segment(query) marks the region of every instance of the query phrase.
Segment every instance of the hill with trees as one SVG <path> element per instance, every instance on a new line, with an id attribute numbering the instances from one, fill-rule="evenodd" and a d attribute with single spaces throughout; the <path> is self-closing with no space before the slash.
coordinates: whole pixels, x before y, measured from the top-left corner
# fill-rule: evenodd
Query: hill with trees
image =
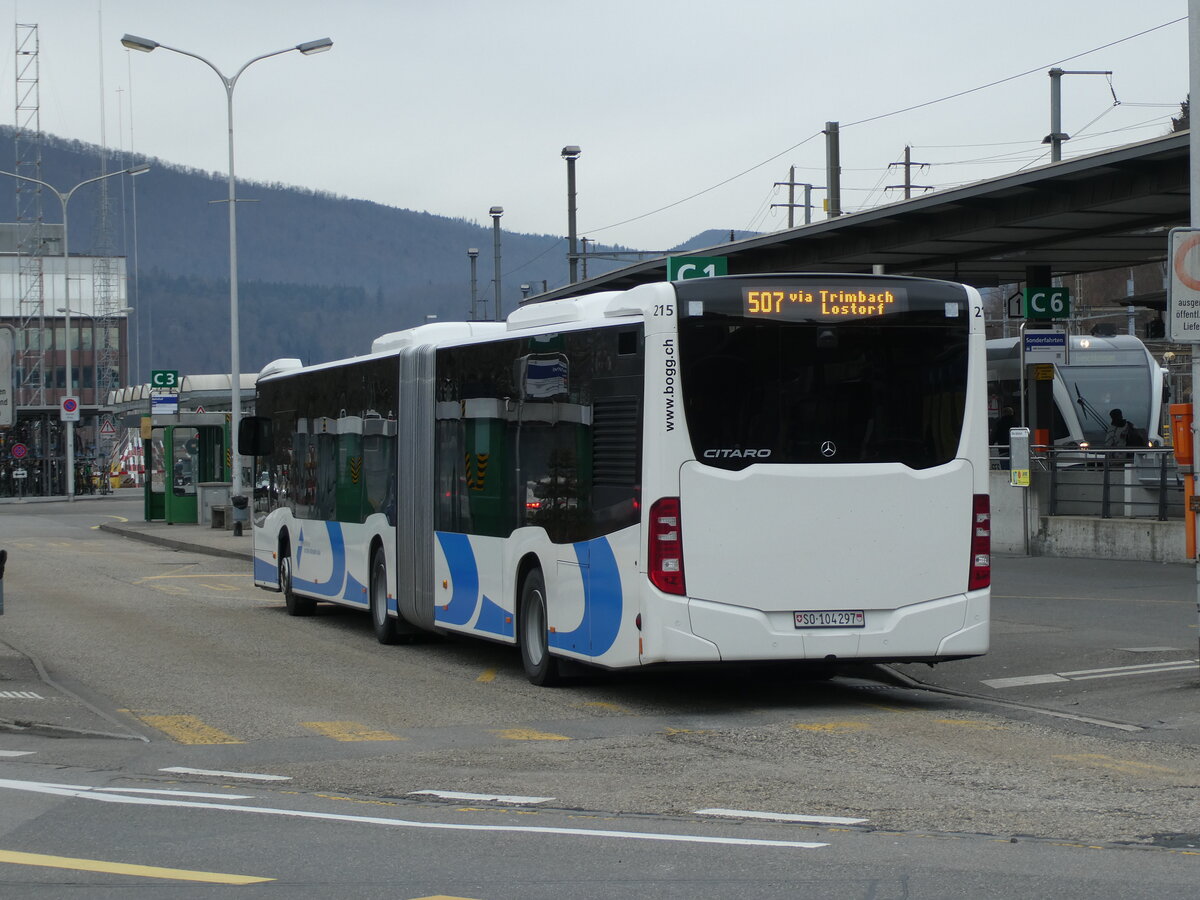
<path id="1" fill-rule="evenodd" d="M 409 210 L 280 184 L 238 181 L 238 237 L 241 371 L 255 372 L 272 359 L 291 355 L 312 363 L 364 353 L 377 335 L 423 323 L 429 315 L 443 320 L 470 318 L 470 271 L 467 248 L 478 248 L 479 317 L 490 317 L 494 306 L 492 225 Z M 129 259 L 129 302 L 137 311 L 139 379 L 145 380 L 151 368 L 170 368 L 189 373 L 228 372 L 229 323 L 227 181 L 224 173 L 200 171 L 149 158 L 150 171 L 135 178 L 109 179 L 109 241 L 98 232 L 100 188 L 90 185 L 74 195 L 69 209 L 72 251 L 95 252 L 106 244 Z M 565 237 L 502 232 L 504 313 L 511 311 L 522 295 L 521 285 L 557 287 L 567 282 Z M 97 146 L 45 135 L 41 147 L 41 179 L 63 191 L 100 173 L 142 163 L 110 152 L 104 162 Z M 43 195 L 43 221 L 60 223 L 62 209 L 53 195 Z M 0 152 L 15 161 L 14 129 L 0 126 Z M 621 263 L 596 259 L 587 263 L 591 276 L 618 267 Z M 16 201 L 0 222 L 16 219 Z M 595 252 L 630 248 L 597 246 Z"/>

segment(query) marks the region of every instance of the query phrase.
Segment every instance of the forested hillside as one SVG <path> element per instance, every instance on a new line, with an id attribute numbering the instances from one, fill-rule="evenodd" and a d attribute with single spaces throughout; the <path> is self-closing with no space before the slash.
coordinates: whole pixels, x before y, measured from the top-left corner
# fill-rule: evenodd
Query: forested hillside
<path id="1" fill-rule="evenodd" d="M 454 320 L 470 316 L 470 273 L 467 248 L 479 248 L 478 277 L 482 315 L 493 310 L 491 221 L 481 224 L 281 185 L 238 181 L 239 201 L 238 214 L 240 346 L 242 372 L 253 372 L 275 357 L 292 356 L 315 362 L 366 352 L 374 336 L 425 322 L 427 314 Z M 110 179 L 112 247 L 129 258 L 129 303 L 137 309 L 138 357 L 141 379 L 153 368 L 172 368 L 191 373 L 229 371 L 229 318 L 227 205 L 225 175 L 182 168 L 150 158 L 151 171 L 137 177 Z M 520 284 L 557 286 L 567 282 L 566 238 L 504 232 L 502 242 L 504 312 L 512 311 L 521 295 Z M 42 179 L 63 191 L 102 172 L 98 147 L 44 136 L 42 146 Z M 72 251 L 89 252 L 101 245 L 97 234 L 99 186 L 91 184 L 74 195 L 69 209 Z M 44 222 L 61 222 L 61 207 L 52 194 L 43 198 Z M 0 154 L 15 160 L 12 128 L 0 128 Z M 118 170 L 143 161 L 109 156 L 105 171 Z M 591 259 L 588 274 L 596 274 L 620 264 Z M 16 203 L 10 200 L 9 212 L 0 212 L 0 222 L 16 219 Z"/>

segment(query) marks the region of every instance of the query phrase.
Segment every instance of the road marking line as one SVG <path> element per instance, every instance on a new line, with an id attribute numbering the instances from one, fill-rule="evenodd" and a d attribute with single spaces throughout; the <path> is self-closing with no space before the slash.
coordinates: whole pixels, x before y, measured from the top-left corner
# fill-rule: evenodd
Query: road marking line
<path id="1" fill-rule="evenodd" d="M 380 817 L 327 813 L 303 810 L 199 802 L 153 797 L 138 797 L 99 793 L 87 785 L 68 785 L 0 779 L 0 788 L 125 804 L 195 809 L 347 823 L 432 830 L 609 838 L 658 842 L 809 849 L 825 847 L 828 843 L 628 831 L 600 830 L 547 826 L 529 826 L 435 822 L 426 822 Z"/>
<path id="2" fill-rule="evenodd" d="M 594 701 L 582 703 L 582 707 L 594 707 L 617 713 L 628 714 L 630 710 L 620 705 L 610 702 Z"/>
<path id="3" fill-rule="evenodd" d="M 65 869 L 153 878 L 235 885 L 244 885 L 275 881 L 271 878 L 148 866 L 115 862 L 0 850 L 0 861 L 20 865 Z"/>
<path id="4" fill-rule="evenodd" d="M 172 790 L 133 788 L 107 787 L 109 788 L 94 788 L 98 791 L 114 793 L 158 795 L 169 796 L 231 800 L 241 800 L 254 799 L 252 795 L 241 795 L 221 793 L 196 792 L 181 790 Z"/>
<path id="5" fill-rule="evenodd" d="M 983 680 L 982 684 L 997 689 L 1030 685 L 1056 683 L 1103 678 L 1131 676 L 1184 670 L 1197 666 L 1197 660 L 1180 660 L 1115 667 L 1093 669 L 1018 677 Z"/>
<path id="6" fill-rule="evenodd" d="M 1123 652 L 1140 653 L 1165 652 L 1180 652 L 1180 648 L 1176 647 L 1145 647 L 1115 648 Z"/>
<path id="7" fill-rule="evenodd" d="M 1054 758 L 1112 770 L 1131 775 L 1158 774 L 1179 775 L 1183 773 L 1169 768 L 1131 760 L 1121 760 L 1102 754 L 1073 754 L 1069 755 L 1055 755 Z"/>
<path id="8" fill-rule="evenodd" d="M 156 581 L 171 579 L 185 579 L 218 578 L 230 577 L 237 578 L 249 578 L 253 575 L 249 573 L 214 573 L 210 574 L 179 574 L 148 576 L 132 583 L 138 585 Z"/>
<path id="9" fill-rule="evenodd" d="M 376 729 L 372 729 L 365 725 L 354 721 L 329 721 L 325 722 L 302 722 L 303 726 L 335 740 L 344 742 L 367 741 L 398 741 L 407 739 Z"/>
<path id="10" fill-rule="evenodd" d="M 565 736 L 530 729 L 520 728 L 512 728 L 508 729 L 490 729 L 492 733 L 505 740 L 522 741 L 565 741 L 571 739 Z"/>
<path id="11" fill-rule="evenodd" d="M 1055 674 L 1039 675 L 985 680 L 981 682 L 987 686 L 999 689 L 1020 686 L 1051 683 L 1067 682 L 1069 679 L 1056 675 Z"/>
<path id="12" fill-rule="evenodd" d="M 44 700 L 45 698 L 35 692 L 27 691 L 0 691 L 0 699 Z"/>
<path id="13" fill-rule="evenodd" d="M 244 742 L 216 728 L 206 724 L 196 717 L 189 715 L 145 715 L 134 713 L 141 721 L 163 732 L 179 743 L 191 745 L 239 744 Z"/>
<path id="14" fill-rule="evenodd" d="M 1082 670 L 1058 673 L 1067 678 L 1103 673 L 1132 674 L 1139 674 L 1138 670 L 1155 669 L 1163 666 L 1196 665 L 1196 660 L 1181 660 L 1177 661 L 1164 661 L 1153 663 Z"/>
<path id="15" fill-rule="evenodd" d="M 851 721 L 841 721 L 839 722 L 815 723 L 811 724 L 805 723 L 797 723 L 792 726 L 793 729 L 814 732 L 837 733 L 837 734 L 850 733 L 866 729 L 870 727 L 867 723 Z"/>
<path id="16" fill-rule="evenodd" d="M 0 757 L 18 757 L 28 755 L 34 755 L 37 751 L 24 751 L 4 750 L 0 750 Z"/>
<path id="17" fill-rule="evenodd" d="M 475 802 L 496 802 L 523 805 L 532 805 L 548 802 L 556 798 L 550 797 L 536 797 L 473 793 L 435 790 L 422 790 L 409 792 L 409 796 L 420 795 L 428 795 L 446 799 L 459 800 Z"/>
<path id="18" fill-rule="evenodd" d="M 284 776 L 267 774 L 238 772 L 181 767 L 166 767 L 158 770 L 168 773 L 198 775 L 237 779 L 264 781 L 288 781 L 292 780 L 290 776 Z"/>
<path id="19" fill-rule="evenodd" d="M 1167 664 L 1154 668 L 1136 672 L 1112 672 L 1089 675 L 1075 676 L 1071 680 L 1075 681 L 1128 676 L 1129 675 L 1137 675 L 1189 670 L 1195 668 L 1196 664 L 1192 662 L 1184 662 L 1180 663 Z"/>
<path id="20" fill-rule="evenodd" d="M 708 809 L 696 810 L 694 814 L 701 815 L 731 818 L 758 819 L 809 824 L 854 825 L 866 823 L 868 819 L 847 817 L 821 816 L 728 809 L 714 808 Z"/>

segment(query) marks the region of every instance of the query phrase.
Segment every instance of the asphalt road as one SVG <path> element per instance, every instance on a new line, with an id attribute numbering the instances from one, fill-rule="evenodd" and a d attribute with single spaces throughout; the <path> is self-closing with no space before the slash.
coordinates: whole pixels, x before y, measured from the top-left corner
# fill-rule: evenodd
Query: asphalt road
<path id="1" fill-rule="evenodd" d="M 437 639 L 406 648 L 377 645 L 365 617 L 332 609 L 310 619 L 288 618 L 276 595 L 254 589 L 241 562 L 142 544 L 97 530 L 100 522 L 141 515 L 138 500 L 116 499 L 0 508 L 0 544 L 10 552 L 0 633 L 0 789 L 0 884 L 22 888 L 10 896 L 57 896 L 66 878 L 95 897 L 166 876 L 114 872 L 112 862 L 270 877 L 291 896 L 315 896 L 337 884 L 351 896 L 608 897 L 650 890 L 660 896 L 1192 896 L 1200 852 L 1195 577 L 1191 567 L 1070 560 L 998 559 L 995 568 L 993 653 L 943 666 L 854 671 L 824 683 L 786 666 L 591 674 L 562 689 L 538 689 L 525 682 L 515 652 L 488 644 Z M 91 875 L 48 865 L 45 855 L 98 861 Z M 180 882 L 175 892 L 232 890 Z"/>

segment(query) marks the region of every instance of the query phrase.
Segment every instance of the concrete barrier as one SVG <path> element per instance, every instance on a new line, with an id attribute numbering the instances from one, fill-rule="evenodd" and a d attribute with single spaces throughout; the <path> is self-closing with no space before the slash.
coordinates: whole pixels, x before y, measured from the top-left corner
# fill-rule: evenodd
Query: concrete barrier
<path id="1" fill-rule="evenodd" d="M 992 550 L 997 553 L 1054 557 L 1094 558 L 1162 562 L 1190 562 L 1186 555 L 1185 523 L 1178 519 L 1161 522 L 1151 518 L 1102 518 L 1098 516 L 1042 516 L 1042 510 L 1046 508 L 1044 485 L 1035 484 L 1028 489 L 1011 486 L 1009 471 L 991 471 L 990 476 L 992 523 Z"/>

